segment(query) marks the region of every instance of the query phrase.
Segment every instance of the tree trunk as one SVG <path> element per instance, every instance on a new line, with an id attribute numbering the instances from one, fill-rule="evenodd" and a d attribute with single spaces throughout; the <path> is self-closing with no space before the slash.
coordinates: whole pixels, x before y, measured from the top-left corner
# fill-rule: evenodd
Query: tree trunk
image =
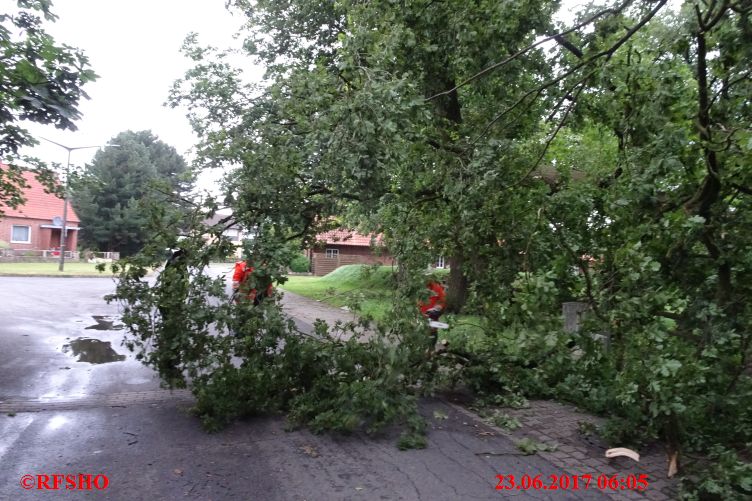
<path id="1" fill-rule="evenodd" d="M 450 271 L 449 276 L 449 280 L 447 294 L 447 311 L 451 313 L 459 313 L 465 304 L 467 297 L 468 281 L 463 270 L 464 258 L 460 255 L 456 255 L 449 258 Z"/>
<path id="2" fill-rule="evenodd" d="M 462 115 L 461 105 L 457 91 L 454 90 L 433 100 L 439 130 L 441 130 L 441 141 L 447 145 L 451 145 L 453 141 L 453 133 L 456 132 L 463 120 Z M 459 252 L 455 252 L 454 256 L 449 257 L 450 270 L 447 294 L 447 312 L 458 313 L 464 305 L 467 297 L 468 280 L 464 272 L 465 257 Z M 438 57 L 427 62 L 424 84 L 427 98 L 455 87 L 456 83 L 454 76 L 449 73 L 449 57 L 445 53 L 444 57 Z M 455 201 L 445 199 L 444 203 L 452 205 Z M 465 162 L 469 161 L 468 154 L 463 153 Z"/>
<path id="3" fill-rule="evenodd" d="M 719 201 L 721 190 L 721 163 L 714 150 L 711 146 L 713 140 L 712 133 L 713 124 L 710 115 L 710 88 L 707 75 L 707 52 L 705 34 L 704 30 L 700 29 L 697 34 L 697 52 L 698 110 L 697 127 L 699 136 L 703 143 L 704 154 L 707 173 L 703 183 L 693 200 L 689 202 L 688 206 L 695 208 L 697 213 L 705 219 L 701 241 L 711 257 L 717 264 L 718 283 L 717 288 L 717 300 L 723 306 L 727 306 L 731 299 L 732 291 L 732 274 L 731 267 L 725 260 L 722 252 L 716 240 L 716 234 L 712 208 Z"/>

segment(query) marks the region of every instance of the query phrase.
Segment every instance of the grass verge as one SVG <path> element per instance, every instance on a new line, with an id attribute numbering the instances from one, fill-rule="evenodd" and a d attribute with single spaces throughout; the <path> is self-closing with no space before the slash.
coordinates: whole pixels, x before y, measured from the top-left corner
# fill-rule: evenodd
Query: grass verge
<path id="1" fill-rule="evenodd" d="M 281 288 L 300 295 L 323 302 L 336 307 L 348 306 L 363 315 L 370 315 L 377 321 L 385 317 L 390 309 L 394 291 L 393 268 L 388 266 L 376 267 L 360 265 L 345 265 L 322 277 L 304 276 L 290 276 Z"/>
<path id="2" fill-rule="evenodd" d="M 345 265 L 322 277 L 304 276 L 291 276 L 280 288 L 337 307 L 348 306 L 355 309 L 360 315 L 370 315 L 377 321 L 384 319 L 391 310 L 395 287 L 394 269 L 388 266 L 376 267 L 361 265 Z M 469 341 L 484 336 L 486 327 L 479 317 L 468 315 L 448 315 L 441 320 L 452 323 L 452 328 L 441 337 L 448 337 L 453 343 L 459 343 L 461 339 L 463 345 Z"/>
<path id="3" fill-rule="evenodd" d="M 14 263 L 0 263 L 0 275 L 27 276 L 53 276 L 57 275 L 64 276 L 69 276 L 73 275 L 80 276 L 113 276 L 109 270 L 103 273 L 96 270 L 96 264 L 91 263 L 73 262 L 67 262 L 65 263 L 63 272 L 58 271 L 59 266 L 59 262 L 31 263 Z"/>

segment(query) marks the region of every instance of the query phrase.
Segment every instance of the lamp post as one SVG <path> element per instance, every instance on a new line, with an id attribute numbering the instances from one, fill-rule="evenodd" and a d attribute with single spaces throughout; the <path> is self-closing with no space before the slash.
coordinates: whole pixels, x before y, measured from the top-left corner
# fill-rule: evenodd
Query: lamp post
<path id="1" fill-rule="evenodd" d="M 94 148 L 101 148 L 102 145 L 83 146 L 73 147 L 66 146 L 51 140 L 41 137 L 40 138 L 67 150 L 67 160 L 65 172 L 66 179 L 64 189 L 64 203 L 62 219 L 62 224 L 60 242 L 60 250 L 59 271 L 64 272 L 65 254 L 65 250 L 67 234 L 67 218 L 68 196 L 68 182 L 70 163 L 71 152 L 75 150 Z M 120 145 L 108 144 L 104 146 L 118 147 Z"/>

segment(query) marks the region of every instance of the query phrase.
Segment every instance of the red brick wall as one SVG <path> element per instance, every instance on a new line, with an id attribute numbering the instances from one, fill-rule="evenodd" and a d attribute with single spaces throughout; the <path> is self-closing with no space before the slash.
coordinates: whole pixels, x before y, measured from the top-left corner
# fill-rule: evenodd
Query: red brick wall
<path id="1" fill-rule="evenodd" d="M 350 246 L 338 244 L 329 244 L 314 250 L 311 254 L 311 265 L 313 274 L 317 276 L 324 276 L 342 265 L 359 264 L 375 265 L 373 264 L 390 265 L 394 264 L 392 256 L 385 252 L 381 253 L 376 253 L 370 247 L 356 246 Z M 338 249 L 339 253 L 338 257 L 332 258 L 326 258 L 326 249 Z"/>
<path id="2" fill-rule="evenodd" d="M 79 230 L 71 231 L 70 229 L 67 233 L 66 244 L 66 250 L 73 251 L 77 250 L 77 241 Z"/>
<path id="3" fill-rule="evenodd" d="M 49 225 L 50 221 L 46 220 L 12 217 L 0 218 L 0 240 L 9 243 L 12 249 L 23 250 L 48 250 L 54 247 L 59 247 L 60 243 L 60 231 L 49 228 L 42 228 L 41 225 Z M 11 242 L 12 228 L 13 225 L 26 226 L 31 226 L 31 234 L 30 243 L 17 243 Z M 76 250 L 78 234 L 78 230 L 69 230 L 66 242 L 66 250 Z"/>

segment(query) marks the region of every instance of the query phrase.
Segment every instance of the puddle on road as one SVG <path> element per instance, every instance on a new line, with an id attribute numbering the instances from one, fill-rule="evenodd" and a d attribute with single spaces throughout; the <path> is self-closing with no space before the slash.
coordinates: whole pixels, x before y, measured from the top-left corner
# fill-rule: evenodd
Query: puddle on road
<path id="1" fill-rule="evenodd" d="M 93 364 L 98 364 L 121 361 L 125 360 L 126 356 L 117 354 L 111 346 L 111 343 L 91 338 L 78 338 L 62 346 L 63 353 L 69 353 L 73 356 L 78 356 L 77 362 L 85 362 Z"/>
<path id="2" fill-rule="evenodd" d="M 115 325 L 115 321 L 113 317 L 106 316 L 100 315 L 94 315 L 93 318 L 97 323 L 94 325 L 86 327 L 87 330 L 91 329 L 96 330 L 119 330 L 123 329 L 123 325 L 119 324 Z"/>

